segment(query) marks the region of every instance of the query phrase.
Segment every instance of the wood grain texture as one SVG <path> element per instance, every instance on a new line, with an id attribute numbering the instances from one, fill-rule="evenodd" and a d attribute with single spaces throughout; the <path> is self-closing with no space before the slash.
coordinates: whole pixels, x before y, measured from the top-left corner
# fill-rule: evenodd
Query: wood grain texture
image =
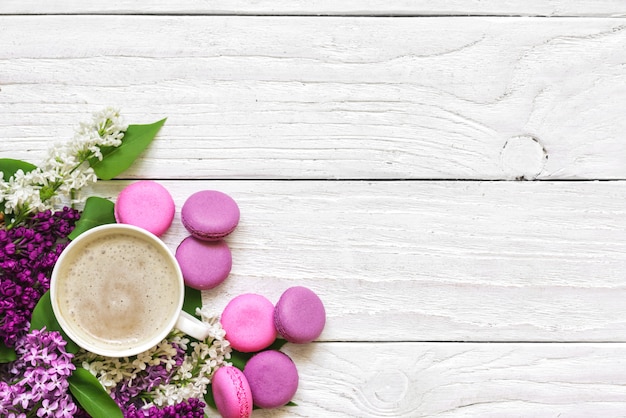
<path id="1" fill-rule="evenodd" d="M 623 139 L 626 123 L 621 110 L 626 107 L 626 30 L 621 19 L 261 17 L 139 16 L 4 16 L 0 22 L 0 92 L 0 157 L 9 156 L 37 162 L 52 141 L 69 137 L 78 121 L 106 105 L 118 105 L 131 123 L 151 122 L 167 116 L 168 121 L 152 149 L 125 175 L 130 178 L 381 179 L 626 179 Z"/>
<path id="2" fill-rule="evenodd" d="M 624 1 L 510 0 L 310 0 L 224 0 L 74 1 L 3 0 L 0 6 L 0 156 L 38 161 L 52 142 L 69 138 L 76 124 L 104 106 L 118 105 L 131 123 L 149 123 L 167 116 L 169 120 L 151 147 L 122 178 L 157 178 L 173 193 L 178 211 L 172 228 L 163 238 L 172 251 L 187 234 L 180 222 L 180 208 L 190 193 L 207 188 L 225 191 L 236 199 L 242 210 L 241 224 L 227 240 L 233 252 L 234 269 L 226 283 L 202 296 L 218 313 L 232 297 L 245 292 L 261 293 L 274 301 L 291 285 L 306 285 L 323 297 L 329 321 L 318 343 L 283 348 L 296 361 L 301 377 L 295 407 L 255 412 L 253 417 L 619 417 L 626 411 L 626 305 L 626 180 L 624 133 L 626 129 L 626 33 L 625 14 Z M 99 183 L 91 192 L 114 199 L 128 180 Z M 491 182 L 500 179 L 610 179 L 605 182 Z M 503 17 L 508 16 L 577 16 L 557 19 Z M 348 16 L 440 16 L 438 17 L 352 17 Z"/>
<path id="3" fill-rule="evenodd" d="M 559 0 L 530 0 L 526 1 L 506 0 L 448 0 L 444 1 L 430 0 L 260 0 L 256 1 L 234 0 L 190 0 L 182 3 L 172 0 L 150 0 L 139 3 L 133 0 L 111 0 L 106 2 L 90 1 L 64 0 L 49 2 L 39 2 L 35 0 L 4 0 L 0 4 L 0 14 L 83 13 L 156 14 L 213 14 L 280 15 L 388 15 L 406 16 L 421 15 L 429 16 L 436 15 L 497 15 L 508 16 L 513 15 L 536 16 L 598 16 L 613 17 L 626 15 L 626 9 L 623 2 L 618 0 L 575 1 Z"/>
<path id="4" fill-rule="evenodd" d="M 240 226 L 227 240 L 233 252 L 233 269 L 226 283 L 204 294 L 205 302 L 220 312 L 231 298 L 246 292 L 261 293 L 276 303 L 281 293 L 290 286 L 305 285 L 318 292 L 328 309 L 328 323 L 320 340 L 331 341 L 626 341 L 626 315 L 624 273 L 626 266 L 626 217 L 624 213 L 626 182 L 513 182 L 257 181 L 163 181 L 177 203 L 177 216 L 164 239 L 173 251 L 187 234 L 179 219 L 180 208 L 189 195 L 204 188 L 225 191 L 239 203 L 242 215 Z M 128 182 L 99 183 L 96 193 L 113 199 Z"/>
<path id="5" fill-rule="evenodd" d="M 302 346 L 287 345 L 284 350 L 295 360 L 300 374 L 300 385 L 294 401 L 300 406 L 271 411 L 255 411 L 254 417 L 411 417 L 599 417 L 622 417 L 626 408 L 626 378 L 624 373 L 626 346 L 622 344 L 516 344 L 332 343 L 319 343 Z"/>

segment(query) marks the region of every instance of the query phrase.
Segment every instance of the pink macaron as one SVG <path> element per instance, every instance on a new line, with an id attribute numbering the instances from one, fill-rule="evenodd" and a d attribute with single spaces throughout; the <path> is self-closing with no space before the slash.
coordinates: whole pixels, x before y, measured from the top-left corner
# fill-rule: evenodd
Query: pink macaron
<path id="1" fill-rule="evenodd" d="M 277 336 L 277 332 L 274 323 L 274 306 L 268 299 L 261 295 L 250 293 L 246 293 L 238 296 L 232 299 L 227 305 L 223 311 L 220 320 L 222 326 L 226 333 L 226 338 L 234 349 L 243 352 L 255 352 L 266 348 L 273 343 Z"/>
<path id="2" fill-rule="evenodd" d="M 212 378 L 212 391 L 216 406 L 219 412 L 223 418 L 246 418 L 251 416 L 253 407 L 253 403 L 250 386 L 243 372 L 233 366 L 221 366 L 215 373 Z"/>
<path id="3" fill-rule="evenodd" d="M 193 194 L 184 202 L 181 212 L 181 219 L 183 224 L 190 234 L 199 239 L 211 241 L 223 238 L 232 232 L 238 224 L 240 217 L 240 211 L 236 202 L 229 196 L 224 193 L 213 190 L 204 190 Z"/>
<path id="4" fill-rule="evenodd" d="M 326 315 L 324 306 L 318 295 L 308 288 L 301 286 L 296 286 L 288 289 L 282 294 L 276 305 L 274 313 L 274 320 L 275 326 L 279 334 L 288 341 L 294 343 L 307 343 L 316 339 L 321 333 L 325 325 L 326 319 Z"/>
<path id="5" fill-rule="evenodd" d="M 180 243 L 176 251 L 175 256 L 180 266 L 183 276 L 186 285 L 194 289 L 203 290 L 211 289 L 222 283 L 228 276 L 232 267 L 232 257 L 230 249 L 224 240 L 214 241 L 211 242 L 199 240 L 190 235 Z"/>
<path id="6" fill-rule="evenodd" d="M 286 405 L 294 396 L 298 387 L 298 373 L 294 362 L 285 354 L 279 351 L 273 350 L 267 350 L 256 354 L 247 362 L 244 370 L 244 374 L 248 381 L 252 395 L 254 405 L 263 408 L 274 408 Z"/>
<path id="7" fill-rule="evenodd" d="M 171 195 L 162 185 L 153 181 L 143 180 L 131 184 L 122 190 L 119 194 L 115 203 L 114 212 L 115 218 L 118 223 L 130 224 L 147 230 L 160 237 L 170 226 L 174 217 L 175 211 L 175 205 Z"/>

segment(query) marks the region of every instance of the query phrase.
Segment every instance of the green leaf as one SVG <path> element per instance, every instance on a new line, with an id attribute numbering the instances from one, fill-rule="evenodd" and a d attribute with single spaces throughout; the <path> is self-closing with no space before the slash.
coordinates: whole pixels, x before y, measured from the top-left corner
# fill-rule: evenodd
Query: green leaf
<path id="1" fill-rule="evenodd" d="M 4 343 L 0 343 L 0 363 L 7 363 L 16 360 L 17 356 L 15 350 L 12 348 L 7 347 Z"/>
<path id="2" fill-rule="evenodd" d="M 89 413 L 92 418 L 123 418 L 123 415 L 119 407 L 96 378 L 87 370 L 81 367 L 78 367 L 71 375 L 68 380 L 71 393 L 81 406 Z"/>
<path id="3" fill-rule="evenodd" d="M 183 310 L 193 316 L 196 316 L 196 307 L 202 308 L 202 302 L 201 291 L 185 286 L 185 293 L 183 306 Z"/>
<path id="4" fill-rule="evenodd" d="M 272 350 L 280 350 L 288 341 L 281 338 L 277 338 L 271 345 L 264 349 L 256 352 L 241 352 L 233 349 L 231 352 L 231 357 L 230 361 L 232 365 L 243 371 L 247 362 L 250 358 L 256 354 L 261 351 Z"/>
<path id="5" fill-rule="evenodd" d="M 298 406 L 298 404 L 292 401 L 290 401 L 284 406 L 291 406 L 289 407 Z"/>
<path id="6" fill-rule="evenodd" d="M 56 319 L 51 303 L 50 293 L 48 290 L 41 298 L 34 309 L 31 320 L 30 331 L 46 327 L 46 331 L 58 331 L 67 343 L 66 350 L 69 353 L 75 353 L 79 350 L 79 346 L 74 343 L 65 333 Z"/>
<path id="7" fill-rule="evenodd" d="M 241 370 L 243 371 L 247 362 L 255 353 L 244 353 L 236 350 L 232 350 L 231 353 L 231 357 L 230 361 L 234 367 L 236 367 Z"/>
<path id="8" fill-rule="evenodd" d="M 0 160 L 0 172 L 2 172 L 4 181 L 8 181 L 17 171 L 21 169 L 26 173 L 36 168 L 36 166 L 30 163 L 21 160 L 17 160 L 13 159 L 4 158 Z"/>
<path id="9" fill-rule="evenodd" d="M 282 338 L 278 338 L 266 349 L 271 350 L 280 350 L 288 341 Z"/>
<path id="10" fill-rule="evenodd" d="M 73 231 L 69 234 L 68 238 L 72 240 L 74 239 L 84 232 L 97 226 L 116 222 L 114 212 L 114 203 L 107 199 L 95 196 L 93 196 L 88 198 L 80 218 L 77 223 Z"/>
<path id="11" fill-rule="evenodd" d="M 101 150 L 103 156 L 103 160 L 93 159 L 89 160 L 91 166 L 99 178 L 103 180 L 110 180 L 129 168 L 139 155 L 145 150 L 155 137 L 167 119 L 163 119 L 152 124 L 142 125 L 129 125 L 127 130 L 124 135 L 121 145 L 117 147 L 102 147 Z"/>
<path id="12" fill-rule="evenodd" d="M 213 394 L 212 390 L 212 386 L 213 385 L 209 384 L 206 389 L 205 396 L 204 394 L 204 399 L 207 405 L 213 409 L 217 409 L 217 408 Z"/>

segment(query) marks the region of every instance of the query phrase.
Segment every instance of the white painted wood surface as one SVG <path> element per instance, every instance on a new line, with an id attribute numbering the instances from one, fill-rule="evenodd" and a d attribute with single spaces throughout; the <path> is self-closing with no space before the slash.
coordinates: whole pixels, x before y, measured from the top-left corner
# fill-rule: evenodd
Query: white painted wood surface
<path id="1" fill-rule="evenodd" d="M 511 0 L 317 0 L 190 0 L 183 2 L 172 0 L 148 0 L 140 2 L 132 0 L 110 0 L 105 2 L 90 0 L 60 0 L 43 2 L 36 0 L 3 0 L 0 4 L 0 13 L 9 14 L 73 13 L 160 14 L 200 14 L 279 15 L 365 15 L 429 16 L 454 15 L 465 16 L 470 15 L 537 16 L 626 17 L 626 6 L 622 0 L 529 0 L 525 1 Z"/>
<path id="2" fill-rule="evenodd" d="M 304 346 L 286 345 L 302 373 L 295 407 L 254 413 L 259 417 L 379 417 L 626 416 L 626 279 L 626 117 L 626 36 L 624 14 L 622 1 L 352 1 L 167 2 L 41 2 L 8 0 L 0 3 L 0 156 L 38 161 L 51 143 L 69 137 L 76 123 L 104 105 L 118 105 L 132 124 L 169 118 L 155 143 L 122 179 L 96 185 L 93 193 L 112 198 L 130 181 L 142 178 L 158 179 L 173 193 L 178 209 L 190 193 L 209 187 L 230 193 L 242 207 L 242 224 L 228 239 L 235 260 L 228 282 L 202 296 L 219 311 L 233 295 L 253 291 L 277 300 L 284 288 L 301 283 L 319 292 L 328 309 L 328 325 L 318 342 Z M 177 218 L 164 240 L 173 250 L 186 234 Z M 348 15 L 469 15 L 473 17 L 356 17 Z M 578 17 L 521 18 L 507 15 Z"/>
<path id="3" fill-rule="evenodd" d="M 624 400 L 626 396 L 626 380 L 623 357 L 626 347 L 622 344 L 491 344 L 388 343 L 384 344 L 318 343 L 311 347 L 288 347 L 285 351 L 297 359 L 302 379 L 295 402 L 301 405 L 285 412 L 254 414 L 260 417 L 327 417 L 480 417 L 624 417 Z M 317 399 L 311 406 L 308 399 Z"/>
<path id="4" fill-rule="evenodd" d="M 626 179 L 623 137 L 626 125 L 621 109 L 626 108 L 626 32 L 621 19 L 465 18 L 229 17 L 131 16 L 0 16 L 1 71 L 0 120 L 3 132 L 0 153 L 13 152 L 17 158 L 37 160 L 52 140 L 65 137 L 88 110 L 112 104 L 122 106 L 131 121 L 150 121 L 169 116 L 161 138 L 127 176 L 161 178 L 327 178 L 508 179 L 520 177 L 546 179 Z"/>

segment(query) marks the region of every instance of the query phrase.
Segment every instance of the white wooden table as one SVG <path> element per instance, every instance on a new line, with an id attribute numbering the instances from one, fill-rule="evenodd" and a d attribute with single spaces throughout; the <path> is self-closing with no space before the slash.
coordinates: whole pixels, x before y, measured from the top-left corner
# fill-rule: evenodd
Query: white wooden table
<path id="1" fill-rule="evenodd" d="M 0 156 L 39 162 L 51 142 L 70 138 L 77 123 L 107 105 L 119 106 L 129 123 L 149 123 L 168 116 L 167 123 L 149 150 L 122 178 L 97 185 L 93 193 L 112 198 L 129 182 L 142 178 L 159 180 L 170 189 L 179 208 L 190 193 L 208 188 L 228 192 L 241 205 L 242 223 L 228 241 L 233 251 L 234 269 L 226 283 L 202 296 L 220 311 L 230 298 L 247 291 L 263 294 L 274 301 L 291 285 L 305 285 L 319 293 L 327 308 L 328 324 L 318 343 L 285 348 L 297 363 L 302 379 L 293 407 L 254 413 L 258 417 L 398 416 L 409 417 L 569 416 L 592 417 L 626 416 L 626 19 L 626 4 L 620 0 L 575 1 L 291 0 L 226 1 L 112 0 L 105 2 L 3 0 L 0 4 Z M 173 250 L 185 235 L 178 216 L 164 239 Z"/>

